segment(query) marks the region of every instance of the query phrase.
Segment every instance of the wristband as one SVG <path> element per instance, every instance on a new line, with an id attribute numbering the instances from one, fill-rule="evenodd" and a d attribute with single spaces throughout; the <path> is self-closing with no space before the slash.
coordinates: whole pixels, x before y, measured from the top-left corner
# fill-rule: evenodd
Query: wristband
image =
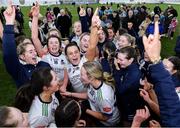
<path id="1" fill-rule="evenodd" d="M 152 65 L 153 64 L 157 64 L 161 62 L 161 57 L 158 58 L 153 60 L 151 60 Z"/>

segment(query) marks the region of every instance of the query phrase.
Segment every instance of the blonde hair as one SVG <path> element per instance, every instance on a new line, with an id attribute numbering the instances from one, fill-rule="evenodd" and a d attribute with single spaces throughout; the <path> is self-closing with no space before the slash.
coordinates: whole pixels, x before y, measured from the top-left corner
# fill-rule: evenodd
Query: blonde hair
<path id="1" fill-rule="evenodd" d="M 127 33 L 125 33 L 123 34 L 118 36 L 117 38 L 121 38 L 119 37 L 122 36 L 126 37 L 127 41 L 132 45 L 130 46 L 134 46 L 135 45 L 135 41 L 136 41 L 135 37 L 134 37 Z"/>
<path id="2" fill-rule="evenodd" d="M 115 85 L 115 81 L 113 77 L 107 72 L 103 72 L 103 71 L 102 67 L 100 63 L 96 61 L 87 61 L 89 62 L 85 62 L 83 65 L 83 66 L 87 73 L 88 77 L 92 78 L 90 77 L 92 77 L 99 80 L 103 81 L 108 85 L 113 87 L 113 89 Z"/>
<path id="3" fill-rule="evenodd" d="M 22 42 L 24 43 L 20 43 L 17 47 L 17 52 L 18 56 L 24 53 L 26 50 L 27 45 L 34 45 L 32 43 L 28 42 Z"/>
<path id="4" fill-rule="evenodd" d="M 77 20 L 79 21 L 75 21 L 73 24 L 73 32 L 74 30 L 75 24 L 80 23 L 81 24 L 81 28 L 82 26 L 81 21 Z"/>
<path id="5" fill-rule="evenodd" d="M 90 33 L 86 32 L 85 32 L 81 34 L 80 37 L 80 41 L 81 41 L 83 37 L 87 35 L 90 36 Z"/>

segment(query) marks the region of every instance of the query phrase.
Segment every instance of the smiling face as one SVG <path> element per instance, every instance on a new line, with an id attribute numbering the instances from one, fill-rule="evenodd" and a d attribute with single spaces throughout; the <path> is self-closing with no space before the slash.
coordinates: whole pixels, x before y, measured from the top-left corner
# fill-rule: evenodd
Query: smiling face
<path id="1" fill-rule="evenodd" d="M 131 46 L 131 44 L 128 40 L 127 37 L 122 35 L 123 36 L 118 37 L 120 38 L 117 37 L 116 48 L 119 49 L 120 49 L 127 46 Z"/>
<path id="2" fill-rule="evenodd" d="M 80 22 L 75 22 L 74 25 L 74 31 L 75 35 L 80 36 L 82 33 L 82 27 Z"/>
<path id="3" fill-rule="evenodd" d="M 59 42 L 58 38 L 54 37 L 51 37 L 48 41 L 48 49 L 51 54 L 55 55 L 59 55 L 60 46 L 60 42 Z"/>
<path id="4" fill-rule="evenodd" d="M 108 29 L 108 39 L 112 40 L 114 37 L 114 33 L 113 29 Z"/>
<path id="5" fill-rule="evenodd" d="M 89 46 L 90 35 L 89 37 L 89 35 L 85 35 L 81 38 L 80 43 L 80 47 L 81 51 L 86 52 Z"/>
<path id="6" fill-rule="evenodd" d="M 104 32 L 101 28 L 98 32 L 99 42 L 102 43 L 104 42 L 106 37 Z"/>
<path id="7" fill-rule="evenodd" d="M 21 55 L 20 53 L 19 57 L 28 64 L 36 65 L 37 63 L 37 53 L 33 44 L 28 44 L 25 46 L 25 50 Z"/>
<path id="8" fill-rule="evenodd" d="M 69 46 L 67 49 L 67 53 L 66 54 L 68 59 L 70 63 L 74 65 L 78 65 L 80 62 L 80 52 L 77 46 Z"/>

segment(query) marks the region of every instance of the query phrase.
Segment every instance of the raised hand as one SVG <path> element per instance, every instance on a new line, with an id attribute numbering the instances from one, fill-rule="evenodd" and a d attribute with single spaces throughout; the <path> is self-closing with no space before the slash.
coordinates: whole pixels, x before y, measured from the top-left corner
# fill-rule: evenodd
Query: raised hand
<path id="1" fill-rule="evenodd" d="M 159 39 L 160 38 L 159 33 L 159 27 L 158 22 L 155 22 L 155 28 L 154 33 L 153 35 L 149 35 L 148 39 L 146 36 L 143 36 L 143 42 L 145 50 L 151 62 L 154 62 L 160 60 L 160 59 L 161 43 Z"/>
<path id="2" fill-rule="evenodd" d="M 141 123 L 147 119 L 148 119 L 150 115 L 149 108 L 148 110 L 147 106 L 145 106 L 145 109 L 140 109 L 136 110 L 136 113 L 134 117 L 133 122 L 131 127 L 140 127 Z"/>
<path id="3" fill-rule="evenodd" d="M 32 7 L 30 13 L 31 13 L 33 17 L 38 17 L 39 16 L 40 8 L 39 4 L 40 3 L 36 2 L 35 6 Z"/>
<path id="4" fill-rule="evenodd" d="M 101 21 L 98 14 L 98 9 L 97 7 L 93 15 L 92 20 L 92 27 L 95 27 L 100 28 L 101 22 Z"/>
<path id="5" fill-rule="evenodd" d="M 15 20 L 15 8 L 12 4 L 12 1 L 10 1 L 12 0 L 8 1 L 8 5 L 7 9 L 3 12 L 5 13 L 3 13 L 6 21 L 6 25 L 13 25 Z"/>
<path id="6" fill-rule="evenodd" d="M 86 12 L 84 8 L 80 6 L 80 9 L 79 14 L 81 17 L 86 16 Z"/>

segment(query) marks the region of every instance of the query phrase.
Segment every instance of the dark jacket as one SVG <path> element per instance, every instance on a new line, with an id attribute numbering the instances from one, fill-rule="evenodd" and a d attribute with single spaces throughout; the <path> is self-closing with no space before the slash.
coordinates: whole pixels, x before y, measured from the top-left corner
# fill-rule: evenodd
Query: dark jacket
<path id="1" fill-rule="evenodd" d="M 174 49 L 176 53 L 176 54 L 180 54 L 180 36 L 177 37 L 176 45 Z"/>
<path id="2" fill-rule="evenodd" d="M 20 63 L 18 56 L 16 52 L 16 47 L 14 35 L 14 26 L 12 25 L 6 25 L 4 26 L 3 41 L 3 58 L 7 72 L 11 75 L 14 80 L 15 80 L 17 88 L 18 88 L 30 80 L 32 73 L 37 67 L 45 66 L 49 66 L 50 65 L 44 62 L 40 62 L 36 65 L 38 66 L 28 64 L 24 65 Z"/>
<path id="3" fill-rule="evenodd" d="M 172 80 L 174 83 L 175 87 L 180 87 L 180 80 L 177 75 L 176 73 L 171 76 Z"/>
<path id="4" fill-rule="evenodd" d="M 70 32 L 69 31 L 72 24 L 71 23 L 71 18 L 70 20 L 69 16 L 65 15 L 63 16 L 59 16 L 57 20 L 56 26 L 61 33 L 62 37 L 63 38 L 68 37 Z"/>
<path id="5" fill-rule="evenodd" d="M 162 123 L 162 126 L 169 127 L 180 127 L 180 102 L 176 92 L 175 91 L 174 84 L 172 80 L 170 75 L 167 70 L 166 71 L 163 65 L 161 61 L 161 63 L 151 66 L 150 65 L 149 71 L 151 75 L 152 79 L 152 84 L 153 82 L 154 87 L 158 100 L 160 111 L 160 115 Z"/>
<path id="6" fill-rule="evenodd" d="M 114 70 L 113 75 L 116 83 L 117 91 L 119 92 L 117 92 L 119 96 L 117 100 L 120 100 L 120 109 L 122 109 L 122 116 L 123 120 L 130 121 L 132 121 L 135 114 L 136 110 L 137 109 L 143 106 L 143 101 L 139 94 L 140 83 L 141 74 L 142 76 L 140 69 L 139 71 L 139 67 L 137 63 L 132 63 L 131 65 L 124 69 L 120 69 L 119 71 L 115 69 Z"/>

